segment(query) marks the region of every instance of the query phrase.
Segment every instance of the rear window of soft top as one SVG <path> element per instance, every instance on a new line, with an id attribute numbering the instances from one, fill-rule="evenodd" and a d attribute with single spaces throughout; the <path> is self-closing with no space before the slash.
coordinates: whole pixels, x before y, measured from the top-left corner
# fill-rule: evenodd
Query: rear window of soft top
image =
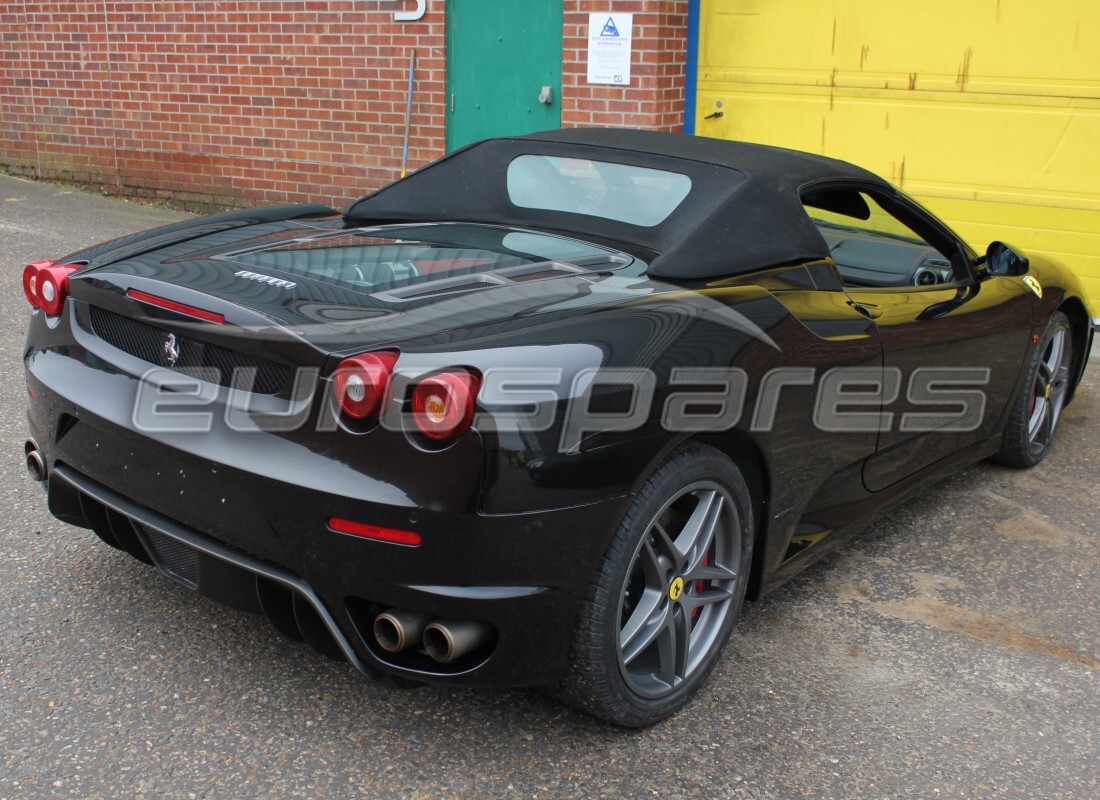
<path id="1" fill-rule="evenodd" d="M 627 164 L 578 158 L 527 154 L 512 159 L 507 168 L 507 189 L 510 201 L 521 208 L 572 213 L 603 218 L 645 227 L 653 227 L 667 219 L 690 193 L 692 182 L 688 175 Z"/>
<path id="2" fill-rule="evenodd" d="M 419 225 L 358 229 L 304 237 L 221 256 L 226 260 L 243 265 L 325 281 L 368 292 L 384 291 L 464 275 L 476 275 L 547 263 L 559 263 L 579 268 L 610 269 L 630 263 L 632 259 L 614 250 L 559 236 L 491 226 L 456 224 L 423 224 Z"/>

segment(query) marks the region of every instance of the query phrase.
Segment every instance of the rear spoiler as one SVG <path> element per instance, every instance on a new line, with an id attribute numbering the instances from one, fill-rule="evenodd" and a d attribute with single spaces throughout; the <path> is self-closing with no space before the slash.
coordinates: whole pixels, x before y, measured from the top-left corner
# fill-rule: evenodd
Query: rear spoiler
<path id="1" fill-rule="evenodd" d="M 209 216 L 199 217 L 137 233 L 87 248 L 60 259 L 59 263 L 86 261 L 89 267 L 99 267 L 137 256 L 154 250 L 230 229 L 263 223 L 310 217 L 325 217 L 338 215 L 337 211 L 327 206 L 316 204 L 297 204 L 235 211 Z"/>

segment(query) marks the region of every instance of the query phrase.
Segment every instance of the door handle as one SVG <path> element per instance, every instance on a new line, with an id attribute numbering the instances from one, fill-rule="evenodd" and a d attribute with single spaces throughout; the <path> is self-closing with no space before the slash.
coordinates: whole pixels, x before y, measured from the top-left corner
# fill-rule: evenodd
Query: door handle
<path id="1" fill-rule="evenodd" d="M 553 101 L 553 90 L 551 86 L 543 86 L 539 94 L 538 99 L 539 102 L 546 105 L 551 105 Z"/>
<path id="2" fill-rule="evenodd" d="M 850 299 L 846 302 L 856 311 L 867 318 L 874 320 L 881 316 L 881 310 L 874 306 L 865 305 Z"/>

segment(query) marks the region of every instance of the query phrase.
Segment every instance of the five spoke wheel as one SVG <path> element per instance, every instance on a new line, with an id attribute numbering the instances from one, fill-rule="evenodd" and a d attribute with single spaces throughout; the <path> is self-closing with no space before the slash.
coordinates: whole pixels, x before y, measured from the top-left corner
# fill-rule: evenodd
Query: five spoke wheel
<path id="1" fill-rule="evenodd" d="M 1028 442 L 1034 454 L 1040 454 L 1049 443 L 1061 414 L 1070 380 L 1071 349 L 1069 343 L 1069 331 L 1065 328 L 1060 327 L 1055 329 L 1044 351 L 1033 386 L 1031 406 L 1027 427 Z"/>
<path id="2" fill-rule="evenodd" d="M 690 699 L 713 668 L 737 618 L 745 596 L 753 546 L 753 506 L 748 486 L 736 463 L 719 451 L 705 445 L 687 444 L 667 456 L 638 491 L 618 529 L 613 534 L 580 609 L 571 652 L 571 670 L 555 693 L 566 701 L 622 726 L 640 727 L 662 720 Z"/>
<path id="3" fill-rule="evenodd" d="M 1025 379 L 1016 396 L 1002 435 L 1001 449 L 996 459 L 1003 463 L 1019 467 L 1030 467 L 1042 460 L 1053 439 L 1064 407 L 1072 396 L 1073 336 L 1069 321 L 1063 312 L 1055 312 L 1051 317 L 1046 330 L 1038 341 L 1029 364 Z"/>
<path id="4" fill-rule="evenodd" d="M 714 482 L 704 481 L 687 487 L 670 499 L 652 520 L 633 557 L 620 604 L 619 659 L 624 680 L 640 695 L 656 698 L 673 690 L 698 668 L 723 629 L 738 575 L 741 529 L 728 493 Z"/>

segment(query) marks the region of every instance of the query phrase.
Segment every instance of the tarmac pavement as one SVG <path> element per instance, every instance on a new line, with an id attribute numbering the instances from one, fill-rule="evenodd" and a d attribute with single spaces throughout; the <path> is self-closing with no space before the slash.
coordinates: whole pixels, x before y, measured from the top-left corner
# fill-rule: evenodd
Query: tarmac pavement
<path id="1" fill-rule="evenodd" d="M 980 464 L 940 483 L 762 601 L 748 605 L 719 666 L 696 700 L 670 720 L 642 732 L 621 731 L 566 708 L 532 691 L 393 690 L 370 684 L 348 665 L 325 660 L 304 646 L 286 643 L 263 619 L 218 606 L 47 514 L 43 491 L 26 477 L 22 461 L 26 396 L 21 361 L 28 311 L 19 283 L 23 264 L 183 217 L 177 213 L 0 175 L 0 800 L 7 798 L 542 798 L 1096 798 L 1100 787 L 1100 368 L 1095 358 L 1081 395 L 1066 411 L 1059 436 L 1043 465 L 1028 472 Z"/>

